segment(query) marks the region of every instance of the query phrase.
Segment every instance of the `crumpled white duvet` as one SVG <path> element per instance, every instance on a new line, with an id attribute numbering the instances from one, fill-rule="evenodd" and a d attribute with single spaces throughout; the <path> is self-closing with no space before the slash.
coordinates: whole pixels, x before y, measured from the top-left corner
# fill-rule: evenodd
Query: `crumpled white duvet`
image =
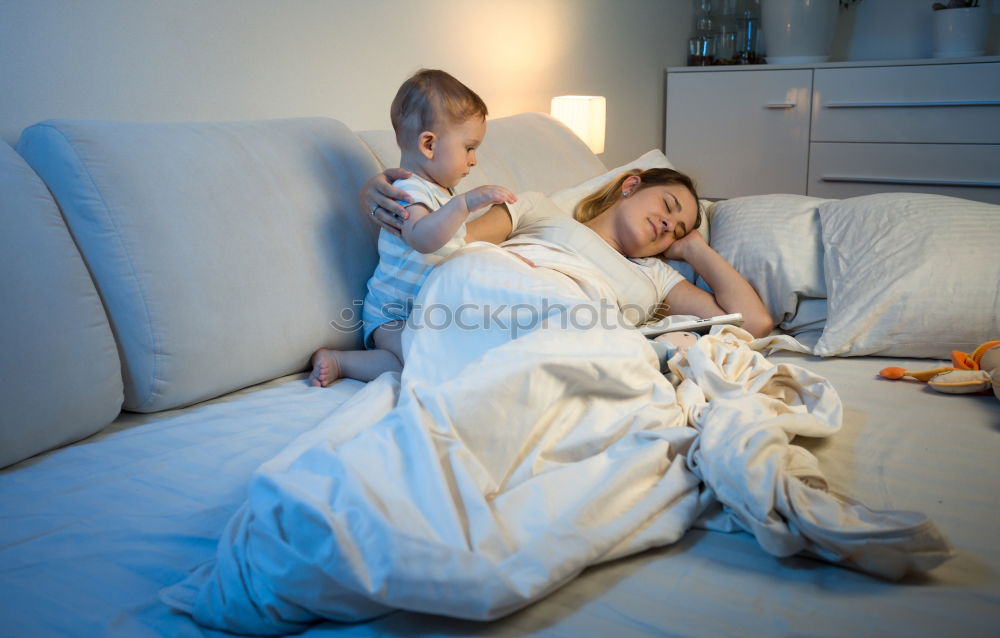
<path id="1" fill-rule="evenodd" d="M 572 279 L 548 268 L 531 268 L 503 249 L 473 244 L 436 268 L 422 290 L 413 319 L 421 327 L 405 332 L 406 366 L 401 378 L 389 373 L 368 384 L 335 414 L 258 469 L 249 487 L 248 499 L 223 531 L 215 560 L 196 569 L 187 580 L 161 592 L 164 601 L 207 626 L 241 634 L 295 633 L 321 618 L 355 622 L 399 608 L 485 621 L 508 614 L 566 583 L 590 565 L 677 541 L 716 501 L 724 506 L 711 525 L 745 528 L 769 552 L 781 556 L 804 552 L 888 578 L 934 567 L 952 554 L 947 542 L 926 517 L 912 512 L 875 512 L 830 491 L 812 454 L 790 442 L 795 435 L 829 436 L 840 428 L 841 404 L 828 382 L 796 366 L 771 364 L 755 349 L 774 344 L 732 327 L 719 329 L 670 361 L 671 379 L 664 376 L 646 339 L 585 295 Z"/>

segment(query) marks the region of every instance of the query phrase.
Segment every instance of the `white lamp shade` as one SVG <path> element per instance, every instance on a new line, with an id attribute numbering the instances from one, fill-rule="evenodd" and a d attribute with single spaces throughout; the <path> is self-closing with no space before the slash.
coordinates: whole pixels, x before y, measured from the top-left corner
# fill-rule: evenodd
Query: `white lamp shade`
<path id="1" fill-rule="evenodd" d="M 551 115 L 565 124 L 581 138 L 595 154 L 604 153 L 605 137 L 606 102 L 604 96 L 558 96 L 551 99 Z"/>

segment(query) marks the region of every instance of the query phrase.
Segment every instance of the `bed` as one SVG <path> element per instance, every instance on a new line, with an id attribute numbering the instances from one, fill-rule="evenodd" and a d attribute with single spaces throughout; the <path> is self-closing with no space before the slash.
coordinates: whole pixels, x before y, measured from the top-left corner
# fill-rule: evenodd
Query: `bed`
<path id="1" fill-rule="evenodd" d="M 793 365 L 826 378 L 842 402 L 843 427 L 829 438 L 799 437 L 793 442 L 816 456 L 831 488 L 876 509 L 925 513 L 950 542 L 955 554 L 934 569 L 893 582 L 806 556 L 775 558 L 745 531 L 724 531 L 711 510 L 674 543 L 597 564 L 523 608 L 486 622 L 404 611 L 374 614 L 366 623 L 306 622 L 302 635 L 692 635 L 991 636 L 1000 620 L 1000 552 L 993 541 L 1000 518 L 1000 474 L 995 458 L 1000 449 L 1000 404 L 992 394 L 954 395 L 936 394 L 923 384 L 875 378 L 889 364 L 918 369 L 936 366 L 952 348 L 967 351 L 1000 333 L 998 319 L 997 206 L 928 195 L 878 195 L 841 201 L 778 195 L 712 203 L 706 230 L 713 245 L 752 279 L 782 331 L 823 356 L 785 351 L 768 355 L 772 363 Z M 181 380 L 152 395 L 142 414 L 130 408 L 91 433 L 59 434 L 80 440 L 43 449 L 0 470 L 0 596 L 3 613 L 0 635 L 226 636 L 165 605 L 160 595 L 216 555 L 220 535 L 244 503 L 257 470 L 323 423 L 355 409 L 365 385 L 345 380 L 323 390 L 305 385 L 301 353 L 287 360 L 249 363 L 261 379 L 231 378 L 207 400 L 190 394 L 185 375 L 208 374 L 182 366 L 161 371 Z M 492 181 L 547 192 L 552 202 L 566 207 L 607 177 L 585 148 L 565 139 L 562 128 L 541 116 L 518 116 L 498 123 L 469 186 Z M 283 152 L 309 138 L 372 153 L 356 165 L 343 191 L 393 159 L 386 132 L 367 132 L 357 139 L 322 122 L 222 129 L 221 136 L 259 136 Z M 100 291 L 111 271 L 78 222 L 83 215 L 63 173 L 52 174 L 38 140 L 18 148 L 53 193 Z M 50 125 L 90 152 L 127 131 L 115 126 L 100 135 L 84 125 Z M 553 156 L 533 156 L 534 184 L 517 171 L 517 159 L 545 146 L 557 148 L 567 161 L 544 173 Z M 870 244 L 875 228 L 904 237 L 914 228 L 934 228 L 911 243 Z M 118 336 L 127 325 L 106 290 L 101 294 Z M 185 151 L 162 140 L 177 138 L 175 129 L 153 131 L 166 155 Z M 648 167 L 669 162 L 654 151 L 626 166 Z M 96 186 L 114 191 L 121 174 L 97 175 Z M 135 379 L 124 380 L 126 402 L 144 387 Z M 303 350 L 326 335 L 311 332 L 295 343 Z M 178 352 L 173 364 L 196 362 L 198 353 Z M 148 289 L 161 283 L 152 270 L 141 274 Z M 15 422 L 7 422 L 5 443 L 18 440 Z M 120 345 L 123 362 L 138 361 L 127 345 Z M 957 303 L 966 311 L 963 324 L 952 321 Z M 966 248 L 959 253 L 941 251 L 961 241 Z M 901 294 L 889 299 L 875 282 Z M 38 375 L 20 381 L 37 388 Z M 888 229 L 885 219 L 908 220 Z M 381 399 L 392 407 L 392 387 Z M 14 388 L 14 367 L 4 369 Z"/>

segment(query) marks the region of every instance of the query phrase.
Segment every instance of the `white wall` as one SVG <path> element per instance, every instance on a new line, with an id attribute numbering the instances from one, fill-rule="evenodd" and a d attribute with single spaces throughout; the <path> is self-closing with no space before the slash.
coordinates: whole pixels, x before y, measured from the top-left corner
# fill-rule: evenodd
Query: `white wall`
<path id="1" fill-rule="evenodd" d="M 0 0 L 0 138 L 13 144 L 23 127 L 46 118 L 149 120 L 222 120 L 309 116 L 331 116 L 356 129 L 389 128 L 388 106 L 400 82 L 419 67 L 445 68 L 481 94 L 495 117 L 526 111 L 548 111 L 550 97 L 566 93 L 607 95 L 608 115 L 605 163 L 613 167 L 663 143 L 663 69 L 685 63 L 685 45 L 691 21 L 691 0 Z"/>

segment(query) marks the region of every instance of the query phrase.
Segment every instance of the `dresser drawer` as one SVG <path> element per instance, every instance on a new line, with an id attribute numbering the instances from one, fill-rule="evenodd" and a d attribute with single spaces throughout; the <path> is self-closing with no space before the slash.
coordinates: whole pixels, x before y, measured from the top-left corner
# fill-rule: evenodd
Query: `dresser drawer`
<path id="1" fill-rule="evenodd" d="M 927 143 L 1000 143 L 1000 63 L 960 64 L 864 68 L 817 69 L 814 76 L 812 142 L 904 142 Z"/>
<path id="2" fill-rule="evenodd" d="M 755 70 L 740 71 L 668 73 L 665 142 L 666 155 L 680 170 L 690 173 L 698 184 L 699 193 L 705 198 L 727 198 L 742 195 L 773 193 L 800 193 L 805 189 L 809 139 L 811 70 Z"/>
<path id="3" fill-rule="evenodd" d="M 844 198 L 881 192 L 918 192 L 942 194 L 968 199 L 1000 204 L 1000 145 L 915 144 L 823 143 L 812 143 L 810 149 L 808 195 L 827 198 Z"/>

